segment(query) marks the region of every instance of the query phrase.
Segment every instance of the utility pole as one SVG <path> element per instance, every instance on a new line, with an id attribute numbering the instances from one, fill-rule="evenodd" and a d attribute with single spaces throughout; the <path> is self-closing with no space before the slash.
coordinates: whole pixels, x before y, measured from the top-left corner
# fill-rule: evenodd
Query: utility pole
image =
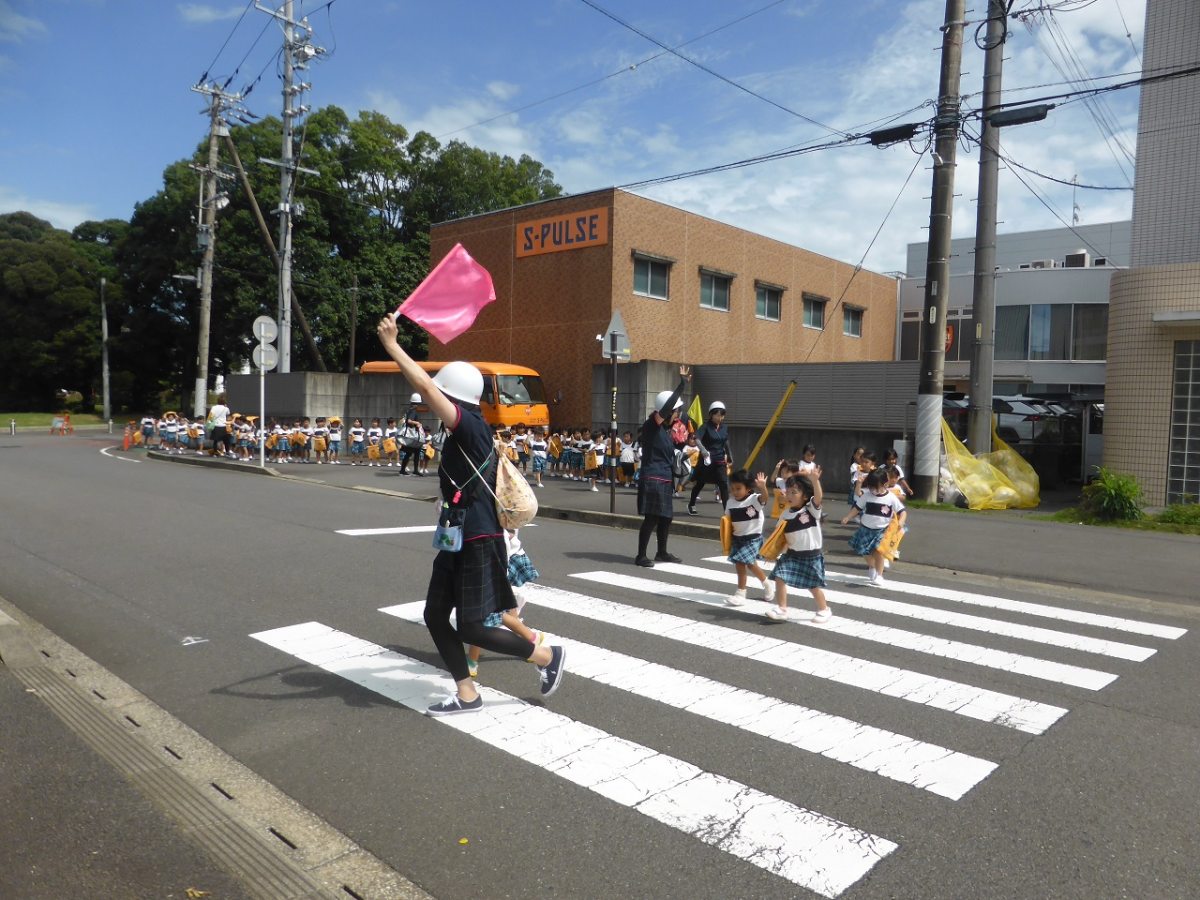
<path id="1" fill-rule="evenodd" d="M 102 343 L 102 417 L 107 422 L 111 417 L 110 378 L 109 355 L 108 345 L 109 333 L 106 306 L 106 278 L 102 276 L 100 282 L 101 329 Z"/>
<path id="2" fill-rule="evenodd" d="M 298 170 L 294 162 L 294 135 L 296 120 L 309 111 L 307 106 L 295 104 L 296 97 L 312 87 L 307 83 L 294 81 L 295 71 L 307 69 L 308 62 L 326 50 L 311 43 L 312 31 L 306 18 L 299 21 L 294 20 L 294 0 L 285 0 L 280 10 L 273 10 L 256 2 L 256 9 L 269 14 L 279 22 L 283 32 L 282 72 L 283 80 L 282 139 L 280 160 L 276 164 L 280 167 L 279 234 L 279 290 L 277 303 L 279 328 L 279 373 L 291 372 L 291 320 L 292 238 L 293 212 L 300 214 L 299 204 L 293 204 L 293 177 Z"/>
<path id="3" fill-rule="evenodd" d="M 992 404 L 994 373 L 997 203 L 999 148 L 999 130 L 989 122 L 989 114 L 1001 101 L 1003 56 L 1008 32 L 1005 0 L 988 0 L 988 17 L 986 30 L 981 129 L 972 313 L 975 331 L 971 357 L 968 444 L 974 454 L 990 452 L 992 437 Z"/>
<path id="4" fill-rule="evenodd" d="M 921 367 L 917 401 L 917 417 L 914 465 L 914 490 L 918 500 L 936 502 L 940 464 L 944 366 L 955 161 L 960 125 L 959 112 L 964 0 L 946 0 L 937 113 L 934 127 L 935 145 L 923 322 Z"/>

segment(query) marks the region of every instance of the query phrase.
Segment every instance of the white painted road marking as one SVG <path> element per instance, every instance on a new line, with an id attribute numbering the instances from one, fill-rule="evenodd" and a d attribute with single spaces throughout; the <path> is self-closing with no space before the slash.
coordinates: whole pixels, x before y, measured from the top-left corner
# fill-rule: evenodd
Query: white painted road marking
<path id="1" fill-rule="evenodd" d="M 415 526 L 408 526 L 377 528 L 349 529 L 337 530 L 337 534 L 356 537 L 361 536 L 384 535 L 418 533 L 433 533 L 436 529 L 437 525 L 417 525 Z"/>
<path id="2" fill-rule="evenodd" d="M 534 584 L 522 588 L 529 600 L 561 611 L 757 661 L 809 675 L 1034 734 L 1042 733 L 1067 713 L 1067 709 L 884 664 L 681 617 Z M 702 602 L 723 601 L 723 596 L 700 590 L 678 590 L 661 582 L 609 572 L 578 573 L 572 577 L 655 594 L 675 596 Z"/>
<path id="3" fill-rule="evenodd" d="M 677 759 L 481 685 L 484 707 L 480 712 L 435 720 L 590 790 L 825 897 L 835 898 L 865 875 L 880 860 L 898 848 L 896 844 Z M 315 621 L 253 634 L 252 638 L 420 712 L 450 686 L 447 673 Z"/>
<path id="4" fill-rule="evenodd" d="M 114 459 L 120 461 L 137 462 L 141 462 L 144 460 L 139 460 L 126 457 L 114 456 L 108 451 L 120 449 L 115 446 L 110 448 L 102 448 L 99 450 L 100 454 L 106 456 L 106 458 Z"/>
<path id="5" fill-rule="evenodd" d="M 1186 634 L 1187 629 L 1130 619 L 1016 600 L 995 596 L 897 581 L 889 577 L 883 590 L 1014 612 L 1131 633 L 1175 640 Z M 866 576 L 827 571 L 827 579 L 850 584 L 866 584 Z M 727 563 L 727 556 L 705 557 L 706 562 Z M 767 570 L 774 565 L 766 561 L 759 562 Z"/>
<path id="6" fill-rule="evenodd" d="M 1093 690 L 1102 689 L 1117 679 L 1118 675 L 1098 670 L 903 630 L 888 626 L 867 623 L 843 617 L 839 608 L 835 617 L 821 627 L 826 630 L 853 637 L 1050 681 Z M 736 586 L 737 577 L 734 572 L 673 564 L 656 564 L 657 570 Z M 826 597 L 831 603 L 872 608 L 869 603 L 859 604 L 852 602 L 860 596 L 826 589 Z M 742 610 L 753 615 L 762 615 L 766 605 L 752 602 L 752 606 Z M 715 605 L 724 605 L 720 596 L 700 601 Z M 801 603 L 807 599 L 807 593 L 801 593 Z M 673 595 L 674 586 L 670 586 L 666 592 Z M 688 600 L 697 599 L 689 592 Z"/>
<path id="7" fill-rule="evenodd" d="M 996 770 L 996 763 L 896 733 L 711 680 L 708 678 L 556 635 L 554 641 L 568 647 L 571 677 L 584 677 L 728 725 L 956 800 Z M 415 624 L 423 623 L 424 602 L 418 601 L 383 608 L 379 611 Z"/>

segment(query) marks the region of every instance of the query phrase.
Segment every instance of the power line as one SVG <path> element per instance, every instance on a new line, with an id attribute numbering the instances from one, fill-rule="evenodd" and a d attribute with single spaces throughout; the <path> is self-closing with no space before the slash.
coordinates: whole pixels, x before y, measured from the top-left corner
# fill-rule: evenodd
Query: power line
<path id="1" fill-rule="evenodd" d="M 224 41 L 214 57 L 202 74 L 197 80 L 198 84 L 205 83 L 210 72 L 224 51 L 254 2 L 254 0 L 248 0 L 247 4 L 227 35 Z"/>
<path id="2" fill-rule="evenodd" d="M 780 110 L 833 134 L 848 137 L 845 133 L 833 128 L 766 97 L 723 75 L 694 59 L 670 47 L 660 40 L 645 32 L 601 6 L 593 0 L 579 0 L 584 4 L 620 25 L 691 65 L 743 92 L 748 94 Z"/>
<path id="3" fill-rule="evenodd" d="M 1017 168 L 1043 179 L 1063 185 L 1082 189 L 1102 191 L 1132 191 L 1134 187 L 1126 186 L 1101 186 L 1079 183 L 1072 180 L 1067 180 L 1046 174 L 1030 167 L 1022 164 L 1005 154 L 999 152 L 998 156 L 1009 165 Z"/>
<path id="4" fill-rule="evenodd" d="M 787 0 L 772 0 L 772 2 L 675 46 L 664 50 L 603 76 L 564 90 L 554 94 L 482 120 L 438 135 L 439 139 L 492 122 L 596 85 L 613 78 L 636 70 L 636 68 L 742 22 L 786 1 Z"/>

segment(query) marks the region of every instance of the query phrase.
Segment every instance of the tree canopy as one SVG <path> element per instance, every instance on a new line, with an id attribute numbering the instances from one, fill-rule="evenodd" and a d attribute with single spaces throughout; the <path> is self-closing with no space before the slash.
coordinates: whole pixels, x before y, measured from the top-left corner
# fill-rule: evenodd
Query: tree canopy
<path id="1" fill-rule="evenodd" d="M 161 190 L 136 205 L 130 221 L 85 222 L 68 234 L 25 212 L 0 216 L 0 312 L 8 326 L 0 337 L 0 398 L 11 408 L 46 408 L 61 387 L 97 398 L 100 377 L 99 278 L 106 277 L 114 407 L 134 410 L 154 408 L 164 394 L 180 395 L 196 378 L 198 284 L 172 276 L 196 275 L 201 253 L 195 241 L 199 174 L 193 169 L 207 160 L 207 137 L 190 156 L 166 167 Z M 293 284 L 321 355 L 330 371 L 347 370 L 351 331 L 357 331 L 355 366 L 369 355 L 375 322 L 418 284 L 429 270 L 429 229 L 432 223 L 562 195 L 549 170 L 528 155 L 516 160 L 456 141 L 443 145 L 425 131 L 414 135 L 376 111 L 362 111 L 355 119 L 331 105 L 310 114 L 295 143 L 299 164 L 320 174 L 298 176 L 291 201 L 304 209 L 293 220 Z M 220 189 L 231 202 L 217 213 L 209 375 L 238 371 L 251 354 L 250 323 L 260 314 L 277 314 L 277 271 L 227 147 L 222 144 Z M 278 237 L 279 170 L 258 160 L 278 158 L 280 121 L 269 117 L 251 125 L 231 127 L 230 136 L 273 237 Z M 409 325 L 401 338 L 418 357 L 425 352 L 425 333 Z M 293 329 L 293 370 L 308 368 L 306 347 Z M 355 284 L 357 288 L 357 320 L 350 321 Z"/>

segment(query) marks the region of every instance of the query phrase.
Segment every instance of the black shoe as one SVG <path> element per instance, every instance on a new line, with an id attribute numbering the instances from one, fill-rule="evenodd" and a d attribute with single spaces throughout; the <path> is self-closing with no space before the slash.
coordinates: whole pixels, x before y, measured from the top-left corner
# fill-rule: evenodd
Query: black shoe
<path id="1" fill-rule="evenodd" d="M 555 645 L 550 648 L 552 656 L 551 661 L 544 667 L 539 667 L 539 673 L 541 681 L 541 692 L 543 696 L 548 697 L 558 689 L 565 671 L 565 649 L 561 646 Z"/>
<path id="2" fill-rule="evenodd" d="M 480 710 L 483 705 L 482 697 L 478 696 L 472 701 L 463 701 L 455 694 L 451 694 L 448 698 L 427 708 L 426 715 L 433 717 L 437 717 L 463 713 L 468 713 Z"/>
<path id="3" fill-rule="evenodd" d="M 635 564 L 639 566 L 652 568 L 654 564 L 652 560 L 645 556 L 639 556 L 635 558 Z"/>
<path id="4" fill-rule="evenodd" d="M 698 516 L 699 514 L 695 507 L 692 505 L 688 505 L 687 510 L 688 514 L 692 516 Z"/>
<path id="5" fill-rule="evenodd" d="M 654 557 L 654 561 L 658 562 L 675 563 L 682 563 L 682 559 L 672 554 L 665 552 L 660 552 Z"/>

